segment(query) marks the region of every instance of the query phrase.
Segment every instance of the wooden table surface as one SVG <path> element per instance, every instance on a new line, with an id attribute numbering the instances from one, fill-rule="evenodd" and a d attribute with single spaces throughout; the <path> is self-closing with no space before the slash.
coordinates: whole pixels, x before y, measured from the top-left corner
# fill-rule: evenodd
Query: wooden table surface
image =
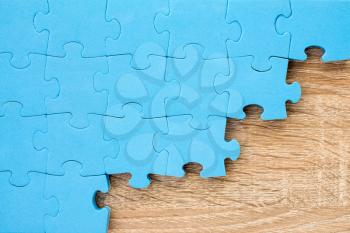
<path id="1" fill-rule="evenodd" d="M 167 177 L 152 176 L 153 182 L 147 190 L 134 190 L 127 185 L 128 175 L 111 176 L 111 191 L 107 194 L 98 194 L 97 199 L 99 206 L 108 205 L 111 209 L 110 232 L 155 232 L 159 233 L 174 232 L 299 232 L 315 232 L 319 233 L 350 232 L 350 61 L 324 64 L 319 61 L 321 50 L 308 50 L 309 60 L 305 62 L 290 62 L 288 82 L 299 81 L 303 89 L 303 96 L 301 102 L 295 105 L 288 104 L 289 120 L 273 122 L 263 122 L 259 120 L 259 109 L 255 107 L 247 108 L 249 118 L 242 122 L 228 120 L 227 138 L 237 138 L 241 145 L 241 157 L 237 162 L 227 161 L 226 165 L 228 172 L 227 177 L 205 180 L 199 178 L 200 165 L 191 164 L 186 166 L 187 176 L 182 179 Z"/>

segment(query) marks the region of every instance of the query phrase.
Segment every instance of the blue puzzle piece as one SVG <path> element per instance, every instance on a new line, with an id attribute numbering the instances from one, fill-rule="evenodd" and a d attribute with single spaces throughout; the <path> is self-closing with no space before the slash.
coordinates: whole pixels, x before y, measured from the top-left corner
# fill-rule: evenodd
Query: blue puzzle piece
<path id="1" fill-rule="evenodd" d="M 108 91 L 108 102 L 107 115 L 118 117 L 124 117 L 123 106 L 124 105 L 131 102 L 136 103 L 142 106 L 142 117 L 147 118 L 163 117 L 166 115 L 164 102 L 169 99 L 173 99 L 178 97 L 180 90 L 179 82 L 165 82 L 164 77 L 165 67 L 159 67 L 158 64 L 154 63 L 154 67 L 144 70 L 133 69 L 130 64 L 132 58 L 128 55 L 121 56 L 113 56 L 109 57 L 109 70 L 108 74 L 96 75 L 94 82 L 96 91 Z M 166 62 L 166 58 L 163 58 L 164 66 Z"/>
<path id="2" fill-rule="evenodd" d="M 154 146 L 156 150 L 160 152 L 164 150 L 168 152 L 168 158 L 167 171 L 166 175 L 180 177 L 184 176 L 183 166 L 188 163 L 193 162 L 201 164 L 203 168 L 200 175 L 204 178 L 223 176 L 226 175 L 225 165 L 224 160 L 228 158 L 235 160 L 239 157 L 240 149 L 238 142 L 234 140 L 229 142 L 224 139 L 226 123 L 226 117 L 221 117 L 213 116 L 208 119 L 209 123 L 209 128 L 204 130 L 195 130 L 190 126 L 191 116 L 183 116 L 168 117 L 168 124 L 169 130 L 167 134 L 159 133 L 156 134 L 154 140 Z"/>
<path id="3" fill-rule="evenodd" d="M 106 140 L 104 137 L 102 116 L 98 115 L 89 115 L 89 121 L 90 123 L 88 127 L 81 129 L 74 128 L 69 125 L 70 118 L 71 118 L 69 114 L 55 114 L 51 115 L 48 115 L 48 131 L 44 133 L 41 132 L 36 134 L 34 138 L 34 146 L 39 149 L 45 148 L 48 150 L 49 154 L 47 166 L 47 172 L 50 174 L 54 174 L 59 175 L 64 173 L 62 166 L 65 162 L 74 160 L 82 164 L 81 175 L 86 176 L 105 174 L 104 159 L 106 157 L 115 157 L 118 153 L 118 145 L 116 141 L 112 140 Z"/>
<path id="4" fill-rule="evenodd" d="M 97 114 L 104 114 L 107 106 L 107 96 L 103 93 L 96 92 L 94 88 L 94 77 L 96 73 L 108 73 L 108 63 L 106 57 L 85 58 L 81 56 L 82 45 L 75 43 L 70 43 L 65 45 L 67 53 L 66 57 L 62 58 L 56 57 L 47 57 L 46 74 L 46 80 L 50 80 L 54 78 L 58 80 L 60 88 L 60 92 L 57 98 L 53 99 L 47 99 L 46 102 L 47 110 L 49 114 L 58 113 L 71 113 L 72 117 L 70 124 L 75 127 L 80 128 L 88 127 L 88 122 L 87 115 L 92 113 Z"/>
<path id="5" fill-rule="evenodd" d="M 290 42 L 290 37 L 287 33 L 282 35 L 277 33 L 275 25 L 277 17 L 283 15 L 287 17 L 291 14 L 291 12 L 289 0 L 271 0 L 267 1 L 255 0 L 229 0 L 227 18 L 228 22 L 238 22 L 242 29 L 242 36 L 238 42 L 230 41 L 228 43 L 228 53 L 230 57 L 252 56 L 254 58 L 252 62 L 252 67 L 259 71 L 266 71 L 271 69 L 271 64 L 268 60 L 272 57 L 287 57 L 288 55 Z"/>
<path id="6" fill-rule="evenodd" d="M 281 16 L 277 22 L 277 28 L 279 32 L 289 32 L 291 35 L 291 42 L 289 56 L 290 59 L 301 60 L 306 60 L 307 58 L 304 50 L 310 47 L 317 47 L 321 48 L 326 52 L 321 59 L 326 62 L 350 59 L 350 1 L 343 0 L 335 1 L 331 1 L 317 0 L 313 1 L 295 0 L 290 0 L 292 9 L 292 15 L 288 18 Z"/>
<path id="7" fill-rule="evenodd" d="M 34 171 L 37 172 L 46 172 L 47 154 L 46 150 L 38 151 L 34 148 L 32 140 L 35 132 L 40 131 L 47 131 L 47 122 L 45 116 L 25 117 L 20 115 L 22 105 L 15 102 L 10 102 L 5 107 L 5 115 L 0 116 L 0 132 L 1 136 L 0 151 L 0 171 L 10 171 L 12 174 L 10 181 L 13 185 L 20 186 L 27 185 L 29 181 L 28 176 L 28 172 Z"/>
<path id="8" fill-rule="evenodd" d="M 149 55 L 157 55 L 162 57 L 153 56 L 153 60 L 158 58 L 161 61 L 166 54 L 169 40 L 168 35 L 164 34 L 159 34 L 155 29 L 153 23 L 156 13 L 161 12 L 167 12 L 168 2 L 163 0 L 154 0 L 150 1 L 138 0 L 131 0 L 127 1 L 121 0 L 109 0 L 107 6 L 107 12 L 106 10 L 107 19 L 115 19 L 120 23 L 121 31 L 120 36 L 115 40 L 111 39 L 111 38 L 106 41 L 106 47 L 109 55 L 124 54 L 129 54 L 133 55 L 133 66 L 139 69 L 145 69 L 159 62 L 153 63 L 149 59 Z"/>
<path id="9" fill-rule="evenodd" d="M 46 233 L 87 233 L 85 232 L 96 233 L 107 232 L 109 221 L 109 208 L 107 207 L 101 209 L 97 207 L 95 200 L 96 191 L 109 192 L 109 183 L 107 175 L 84 177 L 80 176 L 80 164 L 75 162 L 69 162 L 63 165 L 66 171 L 64 176 L 48 176 L 46 184 L 45 193 L 45 197 L 55 197 L 59 203 L 59 213 L 55 216 L 46 216 L 45 221 L 45 225 Z"/>
<path id="10" fill-rule="evenodd" d="M 185 58 L 184 47 L 189 44 L 196 44 L 202 46 L 204 49 L 203 58 L 220 58 L 221 55 L 226 54 L 226 41 L 231 40 L 238 41 L 241 32 L 239 24 L 235 23 L 228 24 L 225 19 L 227 4 L 227 0 L 206 0 L 202 1 L 192 0 L 169 0 L 169 7 L 168 12 L 160 12 L 156 17 L 154 23 L 156 30 L 160 33 L 169 32 L 169 41 L 168 54 L 170 57 Z"/>
<path id="11" fill-rule="evenodd" d="M 129 104 L 124 106 L 125 116 L 124 118 L 109 117 L 110 116 L 105 117 L 104 125 L 108 136 L 117 140 L 118 140 L 120 147 L 119 153 L 116 159 L 108 158 L 105 159 L 105 165 L 107 174 L 131 173 L 132 176 L 129 182 L 130 186 L 137 188 L 146 188 L 150 183 L 148 175 L 152 173 L 157 174 L 163 174 L 166 167 L 166 153 L 159 153 L 154 150 L 153 145 L 153 138 L 155 133 L 160 132 L 167 132 L 167 125 L 166 118 L 142 119 L 140 116 L 140 107 L 135 104 Z"/>
<path id="12" fill-rule="evenodd" d="M 105 40 L 110 37 L 115 38 L 119 37 L 120 29 L 118 23 L 115 21 L 106 21 L 105 10 L 106 12 L 106 0 L 91 0 L 87 1 L 83 0 L 65 1 L 48 0 L 49 4 L 49 10 L 39 12 L 39 8 L 34 20 L 34 24 L 38 32 L 41 32 L 45 30 L 49 32 L 48 55 L 65 57 L 64 46 L 66 43 L 75 42 L 83 44 L 84 48 L 82 55 L 85 57 L 100 56 L 106 55 Z"/>
<path id="13" fill-rule="evenodd" d="M 0 172 L 0 191 L 1 195 L 0 202 L 0 233 L 6 233 L 23 232 L 48 233 L 45 230 L 44 217 L 48 215 L 55 216 L 58 212 L 59 207 L 56 198 L 45 199 L 44 194 L 45 182 L 47 175 L 39 173 L 29 173 L 30 181 L 28 185 L 21 187 L 11 185 L 8 181 L 11 174 L 7 172 Z"/>
<path id="14" fill-rule="evenodd" d="M 225 93 L 220 95 L 215 91 L 214 84 L 215 77 L 219 74 L 228 76 L 230 72 L 229 61 L 227 58 L 221 58 L 206 60 L 204 60 L 198 47 L 192 46 L 188 46 L 185 48 L 186 52 L 186 58 L 182 59 L 169 58 L 167 64 L 166 77 L 166 81 L 171 81 L 175 80 L 179 82 L 181 87 L 181 91 L 179 97 L 175 99 L 168 99 L 166 102 L 166 110 L 167 116 L 186 115 L 192 115 L 192 119 L 191 126 L 196 129 L 204 129 L 208 128 L 208 116 L 221 116 L 225 117 L 229 114 L 228 110 L 236 112 L 241 108 L 242 100 L 241 102 L 239 92 L 229 94 L 236 95 L 237 105 L 235 108 L 228 109 L 229 96 Z"/>
<path id="15" fill-rule="evenodd" d="M 41 115 L 46 113 L 45 102 L 45 98 L 57 96 L 59 90 L 58 83 L 53 80 L 49 82 L 44 79 L 46 61 L 46 57 L 42 55 L 30 55 L 31 65 L 22 69 L 18 69 L 11 66 L 9 62 L 10 56 L 9 54 L 0 54 L 0 84 L 1 88 L 0 93 L 0 112 L 3 105 L 9 102 L 20 102 L 23 106 L 22 114 L 27 116 L 32 115 Z"/>
<path id="16" fill-rule="evenodd" d="M 33 25 L 34 16 L 37 11 L 44 11 L 48 9 L 47 0 L 33 0 L 29 1 L 17 0 L 2 0 L 0 4 L 0 53 L 8 53 L 12 55 L 11 64 L 18 68 L 24 68 L 30 64 L 29 54 L 46 54 L 48 39 L 48 33 L 46 32 L 38 33 L 35 29 Z"/>
<path id="17" fill-rule="evenodd" d="M 289 101 L 296 103 L 301 99 L 301 86 L 296 82 L 290 85 L 286 83 L 286 79 L 288 66 L 288 60 L 280 58 L 271 58 L 272 69 L 266 72 L 259 72 L 252 69 L 251 66 L 252 57 L 241 57 L 243 58 L 230 59 L 231 67 L 231 77 L 228 78 L 232 81 L 227 85 L 227 76 L 217 76 L 216 81 L 216 88 L 219 93 L 227 91 L 228 93 L 240 91 L 243 101 L 242 109 L 228 117 L 240 119 L 244 119 L 245 115 L 243 108 L 250 105 L 257 105 L 263 108 L 263 112 L 261 116 L 261 120 L 275 120 L 284 119 L 287 117 L 286 108 L 286 102 Z"/>

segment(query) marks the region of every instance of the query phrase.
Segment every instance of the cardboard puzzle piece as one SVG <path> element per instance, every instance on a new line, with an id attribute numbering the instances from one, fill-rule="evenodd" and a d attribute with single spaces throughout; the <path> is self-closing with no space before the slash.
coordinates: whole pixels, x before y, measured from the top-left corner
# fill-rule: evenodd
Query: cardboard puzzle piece
<path id="1" fill-rule="evenodd" d="M 136 104 L 128 104 L 124 106 L 125 117 L 119 118 L 109 116 L 105 116 L 104 123 L 105 130 L 108 138 L 113 138 L 119 141 L 119 152 L 116 158 L 106 158 L 105 163 L 106 173 L 109 174 L 131 173 L 131 178 L 129 182 L 130 186 L 137 188 L 146 188 L 150 183 L 149 174 L 163 174 L 166 166 L 167 158 L 165 153 L 159 153 L 154 150 L 153 145 L 153 138 L 156 133 L 160 132 L 167 133 L 167 123 L 166 118 L 161 118 L 145 119 L 140 116 L 141 107 Z"/>
<path id="2" fill-rule="evenodd" d="M 227 92 L 230 93 L 239 91 L 243 99 L 243 103 L 239 111 L 238 111 L 228 117 L 239 119 L 244 119 L 245 115 L 243 108 L 250 105 L 257 105 L 264 109 L 261 117 L 262 120 L 278 120 L 287 118 L 286 106 L 286 102 L 289 101 L 296 104 L 301 98 L 301 86 L 296 82 L 289 84 L 286 83 L 286 78 L 288 66 L 288 60 L 281 58 L 271 58 L 272 67 L 269 71 L 261 72 L 256 71 L 251 68 L 252 57 L 241 57 L 243 58 L 230 59 L 230 70 L 232 77 L 229 77 L 229 82 L 227 82 L 227 76 L 217 76 L 215 81 L 216 83 L 215 87 L 219 93 Z"/>
<path id="3" fill-rule="evenodd" d="M 80 175 L 80 171 L 81 167 L 79 163 L 73 162 L 69 162 L 64 165 L 65 174 L 62 176 L 47 176 L 47 180 L 45 188 L 45 196 L 48 198 L 56 198 L 59 204 L 59 210 L 56 216 L 45 216 L 45 233 L 68 233 L 72 232 L 77 233 L 96 233 L 107 232 L 109 221 L 109 207 L 99 208 L 94 200 L 96 195 L 97 191 L 105 192 L 109 192 L 109 184 L 108 177 L 105 175 L 84 177 Z"/>
<path id="4" fill-rule="evenodd" d="M 145 69 L 152 66 L 152 62 L 149 59 L 150 55 L 158 55 L 153 57 L 153 59 L 162 59 L 167 53 L 168 41 L 169 39 L 167 33 L 159 34 L 155 29 L 153 23 L 156 13 L 161 12 L 167 12 L 168 2 L 163 0 L 154 0 L 146 2 L 142 0 L 131 0 L 127 1 L 119 0 L 109 0 L 107 3 L 107 7 L 106 14 L 107 20 L 115 20 L 119 23 L 121 31 L 119 37 L 115 39 L 110 38 L 106 40 L 106 47 L 109 55 L 128 54 L 133 55 L 132 64 L 135 67 L 139 69 Z M 153 65 L 159 63 L 157 62 L 153 64 Z"/>
<path id="5" fill-rule="evenodd" d="M 55 114 L 47 116 L 48 122 L 48 128 L 47 132 L 37 132 L 34 136 L 34 146 L 38 149 L 46 148 L 48 152 L 47 174 L 61 175 L 65 173 L 62 167 L 63 164 L 69 161 L 77 161 L 82 165 L 81 174 L 83 176 L 89 176 L 105 174 L 104 159 L 106 157 L 116 157 L 118 153 L 118 142 L 114 140 L 106 140 L 104 134 L 102 116 L 98 115 L 89 115 L 89 126 L 85 128 L 81 129 L 70 126 L 69 122 L 71 118 L 69 114 Z"/>
<path id="6" fill-rule="evenodd" d="M 89 125 L 88 118 L 88 114 L 104 114 L 107 106 L 107 96 L 103 93 L 96 92 L 94 88 L 94 76 L 99 72 L 104 73 L 108 73 L 108 63 L 106 57 L 98 57 L 90 58 L 82 57 L 83 45 L 76 43 L 69 43 L 64 46 L 67 53 L 64 58 L 56 57 L 47 57 L 45 80 L 57 79 L 60 87 L 59 95 L 54 99 L 47 99 L 46 102 L 47 111 L 49 114 L 62 113 L 70 113 L 72 116 L 70 123 L 73 127 L 84 128 Z"/>
<path id="7" fill-rule="evenodd" d="M 24 186 L 29 183 L 28 172 L 39 172 L 46 173 L 47 151 L 44 150 L 40 151 L 36 150 L 33 145 L 33 137 L 35 132 L 40 131 L 47 131 L 47 121 L 45 116 L 21 116 L 20 114 L 22 107 L 21 103 L 11 102 L 5 105 L 5 115 L 0 116 L 0 132 L 1 136 L 0 151 L 0 171 L 7 171 L 11 172 L 11 177 L 9 181 L 12 184 L 18 186 Z"/>
<path id="8" fill-rule="evenodd" d="M 47 55 L 65 57 L 64 45 L 71 42 L 81 43 L 84 47 L 82 54 L 84 57 L 103 56 L 107 54 L 105 46 L 105 40 L 110 37 L 113 38 L 117 38 L 121 32 L 118 24 L 115 20 L 107 21 L 105 14 L 107 1 L 94 0 L 84 1 L 86 0 L 63 1 L 48 0 L 48 4 L 49 6 L 47 11 L 41 11 L 38 9 L 34 19 L 34 24 L 38 32 L 47 31 L 49 32 L 49 39 Z"/>
<path id="9" fill-rule="evenodd" d="M 106 74 L 97 74 L 94 81 L 95 90 L 100 92 L 107 91 L 108 97 L 108 105 L 106 115 L 118 117 L 124 117 L 123 106 L 128 103 L 136 103 L 142 106 L 142 118 L 153 118 L 166 116 L 164 102 L 169 99 L 174 99 L 178 97 L 180 90 L 180 86 L 178 82 L 165 82 L 164 78 L 166 58 L 164 58 L 163 65 L 154 63 L 155 67 L 161 66 L 157 69 L 157 68 L 142 70 L 138 70 L 131 67 L 131 56 L 127 55 L 123 55 L 121 56 L 111 56 L 108 58 L 109 68 L 109 72 Z"/>
<path id="10" fill-rule="evenodd" d="M 291 40 L 289 56 L 290 59 L 301 60 L 306 60 L 307 58 L 304 50 L 310 47 L 318 47 L 323 49 L 325 53 L 321 59 L 325 62 L 329 62 L 333 61 L 350 59 L 350 12 L 350 1 L 342 0 L 335 1 L 315 0 L 311 1 L 297 0 L 290 0 L 292 11 L 291 16 L 287 18 L 281 15 L 276 23 L 277 29 L 280 33 L 290 32 L 291 36 Z"/>
<path id="11" fill-rule="evenodd" d="M 0 113 L 2 112 L 3 106 L 9 102 L 20 102 L 23 106 L 22 114 L 28 116 L 29 116 L 46 114 L 45 99 L 50 97 L 53 98 L 58 95 L 59 89 L 57 81 L 53 79 L 49 81 L 44 80 L 46 57 L 43 55 L 37 55 L 31 54 L 29 55 L 31 62 L 29 66 L 21 69 L 15 68 L 9 63 L 10 55 L 8 54 L 0 54 L 0 84 L 1 88 L 0 93 Z"/>
<path id="12" fill-rule="evenodd" d="M 169 58 L 167 63 L 166 78 L 165 76 L 166 81 L 178 81 L 181 87 L 181 91 L 178 98 L 168 99 L 166 102 L 166 110 L 167 116 L 188 115 L 192 116 L 191 126 L 196 129 L 207 129 L 208 125 L 207 121 L 209 116 L 220 116 L 225 117 L 229 114 L 228 111 L 229 97 L 226 93 L 218 94 L 215 89 L 214 84 L 215 77 L 218 75 L 229 76 L 230 72 L 229 61 L 227 58 L 220 58 L 207 60 L 203 59 L 201 49 L 196 46 L 185 46 L 186 55 L 185 59 Z M 232 111 L 237 112 L 241 107 L 242 101 L 239 92 L 237 91 L 235 100 L 236 100 L 235 109 L 229 109 Z"/>
<path id="13" fill-rule="evenodd" d="M 45 224 L 44 220 L 47 215 L 54 216 L 58 213 L 59 208 L 57 199 L 53 197 L 47 200 L 44 196 L 45 185 L 47 176 L 46 174 L 32 172 L 28 174 L 30 180 L 28 185 L 19 187 L 10 184 L 8 181 L 11 175 L 9 172 L 0 172 L 0 191 L 1 195 L 0 202 L 0 233 L 25 232 L 48 233 L 45 229 Z"/>
<path id="14" fill-rule="evenodd" d="M 29 57 L 30 54 L 46 54 L 48 39 L 48 33 L 44 32 L 38 33 L 35 29 L 33 25 L 34 16 L 37 11 L 44 11 L 48 9 L 47 0 L 33 0 L 29 1 L 15 0 L 2 0 L 0 10 L 0 53 L 7 53 L 11 55 L 11 64 L 17 68 L 23 68 L 31 64 L 31 60 Z"/>
<path id="15" fill-rule="evenodd" d="M 233 140 L 229 142 L 224 139 L 226 124 L 226 117 L 211 116 L 208 120 L 209 124 L 209 128 L 204 130 L 196 130 L 191 127 L 191 116 L 180 116 L 168 117 L 168 133 L 165 134 L 160 132 L 155 135 L 154 142 L 154 149 L 159 152 L 166 151 L 168 154 L 166 175 L 180 177 L 184 176 L 183 166 L 188 163 L 192 162 L 199 163 L 203 168 L 200 174 L 202 178 L 217 177 L 226 175 L 224 160 L 228 158 L 234 160 L 238 159 L 240 152 L 240 147 L 237 141 Z"/>
<path id="16" fill-rule="evenodd" d="M 290 41 L 290 37 L 288 33 L 282 34 L 278 34 L 275 25 L 277 17 L 283 16 L 287 17 L 291 15 L 290 3 L 289 0 L 271 0 L 267 1 L 255 0 L 229 0 L 226 19 L 227 19 L 228 23 L 238 22 L 240 24 L 242 31 L 239 41 L 228 41 L 227 45 L 229 57 L 253 56 L 252 65 L 253 69 L 260 71 L 266 71 L 272 68 L 270 61 L 269 61 L 271 57 L 288 57 Z"/>
<path id="17" fill-rule="evenodd" d="M 160 12 L 156 15 L 154 23 L 156 30 L 160 33 L 169 33 L 169 37 L 168 56 L 172 57 L 181 58 L 186 57 L 184 49 L 185 45 L 194 44 L 202 46 L 204 50 L 203 57 L 207 59 L 214 58 L 220 58 L 221 55 L 226 54 L 226 42 L 229 40 L 237 41 L 240 37 L 241 31 L 239 24 L 235 22 L 230 24 L 225 21 L 227 4 L 227 0 L 206 0 L 202 1 L 192 0 L 169 0 L 169 7 L 167 12 Z"/>

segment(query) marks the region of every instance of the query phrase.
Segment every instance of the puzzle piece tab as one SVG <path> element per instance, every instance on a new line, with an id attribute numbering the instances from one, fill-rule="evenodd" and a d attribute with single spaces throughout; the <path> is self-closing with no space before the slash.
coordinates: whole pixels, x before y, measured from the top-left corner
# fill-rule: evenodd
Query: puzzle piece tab
<path id="1" fill-rule="evenodd" d="M 110 37 L 113 38 L 117 38 L 121 32 L 118 23 L 115 21 L 106 21 L 106 17 L 105 14 L 107 2 L 106 0 L 84 0 L 64 1 L 48 0 L 49 6 L 48 11 L 40 11 L 40 8 L 34 18 L 34 24 L 38 32 L 47 31 L 49 32 L 48 54 L 52 56 L 65 56 L 64 45 L 71 42 L 81 43 L 84 47 L 82 54 L 84 57 L 103 56 L 107 54 L 105 46 L 105 40 Z"/>
<path id="2" fill-rule="evenodd" d="M 130 186 L 137 188 L 146 188 L 150 183 L 149 174 L 163 174 L 166 167 L 166 154 L 156 152 L 153 147 L 153 137 L 158 132 L 167 133 L 167 123 L 165 118 L 144 119 L 140 117 L 140 106 L 133 104 L 124 105 L 125 114 L 125 118 L 120 118 L 105 116 L 104 125 L 108 137 L 113 138 L 119 141 L 120 150 L 116 159 L 108 158 L 105 159 L 105 165 L 107 174 L 131 173 L 132 176 L 129 182 Z"/>
<path id="3" fill-rule="evenodd" d="M 1 195 L 0 202 L 0 233 L 25 232 L 46 233 L 44 219 L 48 215 L 53 216 L 58 213 L 59 207 L 57 200 L 55 198 L 45 199 L 44 195 L 45 185 L 47 175 L 39 173 L 32 172 L 28 175 L 30 181 L 28 185 L 20 187 L 11 185 L 8 181 L 10 177 L 10 172 L 0 172 L 0 191 Z"/>
<path id="4" fill-rule="evenodd" d="M 263 108 L 263 112 L 261 116 L 261 120 L 275 120 L 284 119 L 287 117 L 286 108 L 286 102 L 289 101 L 296 103 L 301 99 L 301 86 L 296 82 L 289 84 L 286 83 L 286 79 L 288 66 L 288 60 L 281 58 L 271 58 L 272 67 L 269 71 L 263 72 L 258 72 L 251 68 L 252 57 L 241 57 L 243 58 L 230 59 L 230 77 L 224 76 L 217 76 L 215 87 L 219 93 L 226 92 L 230 93 L 240 91 L 243 100 L 243 104 L 239 111 L 229 116 L 229 117 L 239 119 L 244 119 L 245 115 L 243 108 L 250 105 L 257 105 Z M 228 77 L 230 81 L 228 82 Z"/>
<path id="5" fill-rule="evenodd" d="M 47 121 L 45 116 L 39 116 L 29 117 L 20 115 L 22 105 L 16 102 L 10 102 L 5 107 L 5 115 L 0 116 L 0 132 L 1 136 L 0 151 L 0 171 L 9 171 L 12 173 L 10 183 L 17 186 L 26 186 L 29 182 L 28 173 L 32 171 L 46 173 L 47 153 L 45 150 L 39 151 L 34 148 L 32 140 L 35 132 L 40 131 L 47 131 Z"/>
<path id="6" fill-rule="evenodd" d="M 59 204 L 59 213 L 55 216 L 46 216 L 45 221 L 45 225 L 46 233 L 87 233 L 85 232 L 96 233 L 107 232 L 109 221 L 109 207 L 99 209 L 94 201 L 97 191 L 105 192 L 109 192 L 109 183 L 107 175 L 84 177 L 80 176 L 80 164 L 75 162 L 69 162 L 64 165 L 65 172 L 64 176 L 47 176 L 47 179 L 45 191 L 45 196 L 50 198 L 53 197 L 57 199 Z"/>
<path id="7" fill-rule="evenodd" d="M 0 4 L 0 53 L 9 53 L 11 56 L 11 64 L 17 68 L 23 68 L 31 64 L 31 60 L 29 57 L 30 54 L 46 54 L 48 39 L 48 33 L 44 32 L 38 33 L 35 29 L 33 25 L 34 16 L 37 11 L 45 11 L 48 9 L 47 0 L 32 0 L 28 1 L 18 0 L 2 0 Z"/>
<path id="8" fill-rule="evenodd" d="M 46 74 L 46 80 L 57 79 L 60 87 L 59 95 L 54 99 L 47 99 L 46 102 L 47 110 L 49 114 L 60 113 L 70 113 L 72 116 L 70 123 L 73 127 L 83 128 L 88 126 L 88 114 L 104 114 L 107 106 L 107 96 L 103 93 L 96 92 L 94 88 L 94 75 L 100 72 L 103 73 L 108 73 L 108 63 L 106 57 L 84 58 L 81 53 L 84 47 L 80 44 L 74 43 L 65 44 L 65 49 L 67 53 L 66 57 L 62 58 L 56 57 L 47 57 Z"/>
<path id="9" fill-rule="evenodd" d="M 272 68 L 270 61 L 269 61 L 271 57 L 287 57 L 289 52 L 290 38 L 289 34 L 278 34 L 276 30 L 275 24 L 277 17 L 282 15 L 286 17 L 290 16 L 291 12 L 289 0 L 271 0 L 267 1 L 255 0 L 228 0 L 228 10 L 226 18 L 228 22 L 238 22 L 242 29 L 242 34 L 239 41 L 228 41 L 228 51 L 229 57 L 253 56 L 252 66 L 255 70 L 262 71 L 266 71 Z"/>
<path id="10" fill-rule="evenodd" d="M 118 153 L 118 143 L 113 140 L 106 140 L 104 137 L 102 116 L 98 115 L 89 115 L 89 126 L 82 129 L 75 128 L 69 125 L 70 118 L 71 118 L 69 114 L 54 114 L 47 116 L 48 120 L 48 129 L 46 133 L 38 132 L 34 138 L 34 145 L 39 149 L 46 148 L 48 152 L 47 172 L 50 174 L 61 175 L 65 173 L 61 166 L 66 162 L 71 161 L 76 161 L 82 164 L 81 176 L 85 176 L 100 175 L 105 174 L 104 159 L 106 157 L 116 157 Z"/>
<path id="11" fill-rule="evenodd" d="M 194 44 L 202 46 L 204 50 L 203 57 L 207 59 L 212 58 L 222 58 L 220 56 L 226 53 L 226 42 L 229 40 L 237 41 L 240 37 L 241 31 L 239 24 L 235 22 L 231 23 L 227 23 L 225 19 L 227 6 L 227 0 L 205 0 L 201 1 L 193 0 L 169 0 L 169 7 L 168 12 L 159 12 L 155 18 L 154 24 L 156 29 L 159 33 L 169 33 L 169 38 L 168 57 L 184 58 L 185 54 L 184 47 L 190 44 Z"/>
<path id="12" fill-rule="evenodd" d="M 350 7 L 350 1 L 343 0 L 335 1 L 315 0 L 311 1 L 299 0 L 290 0 L 292 9 L 292 15 L 288 18 L 281 16 L 277 22 L 277 30 L 281 33 L 289 32 L 291 35 L 291 42 L 289 56 L 290 59 L 301 60 L 306 60 L 307 58 L 304 50 L 310 47 L 317 47 L 322 48 L 325 52 L 322 58 L 322 60 L 326 62 L 350 59 Z"/>

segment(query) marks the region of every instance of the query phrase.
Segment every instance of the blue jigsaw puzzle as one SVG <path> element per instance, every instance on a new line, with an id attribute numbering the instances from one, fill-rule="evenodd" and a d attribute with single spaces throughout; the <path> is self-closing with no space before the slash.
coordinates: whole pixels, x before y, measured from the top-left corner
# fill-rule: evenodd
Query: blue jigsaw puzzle
<path id="1" fill-rule="evenodd" d="M 286 102 L 297 103 L 301 97 L 301 86 L 297 83 L 288 84 L 286 79 L 289 60 L 306 60 L 305 49 L 318 46 L 324 50 L 323 62 L 350 59 L 350 1 L 336 0 L 309 1 L 301 0 L 166 0 L 128 0 L 69 0 L 65 1 L 43 0 L 2 0 L 0 5 L 0 131 L 2 138 L 0 145 L 0 233 L 18 232 L 25 233 L 102 233 L 108 231 L 109 209 L 96 207 L 95 199 L 96 191 L 109 192 L 108 175 L 130 173 L 129 186 L 136 188 L 146 188 L 151 184 L 150 174 L 179 177 L 185 176 L 184 165 L 194 161 L 202 166 L 201 178 L 226 176 L 225 159 L 237 160 L 241 151 L 237 140 L 225 141 L 226 117 L 242 120 L 246 117 L 244 107 L 258 104 L 263 110 L 261 120 L 281 120 L 287 117 Z"/>

